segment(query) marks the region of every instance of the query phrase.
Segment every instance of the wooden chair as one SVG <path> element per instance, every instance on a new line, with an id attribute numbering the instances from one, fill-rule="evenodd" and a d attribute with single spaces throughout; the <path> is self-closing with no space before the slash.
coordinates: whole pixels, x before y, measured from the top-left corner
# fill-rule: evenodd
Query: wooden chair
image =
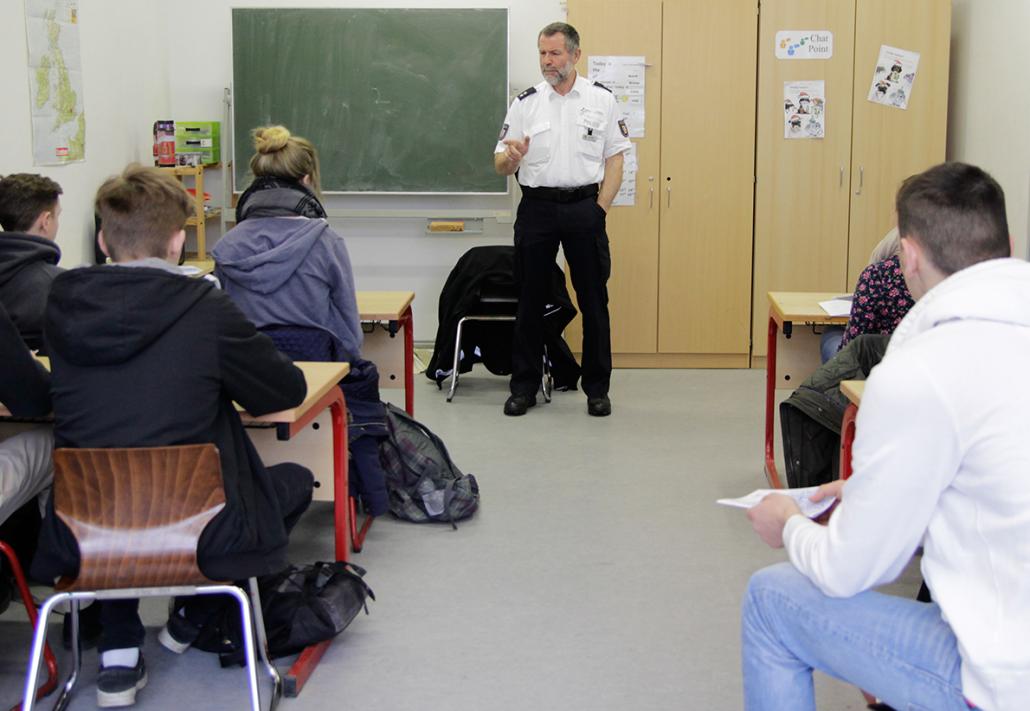
<path id="1" fill-rule="evenodd" d="M 41 608 L 36 626 L 23 701 L 25 711 L 32 709 L 41 651 L 45 642 L 49 615 L 58 603 L 70 603 L 73 669 L 54 708 L 63 708 L 69 700 L 81 666 L 78 626 L 79 604 L 83 601 L 125 599 L 155 596 L 181 596 L 223 594 L 234 596 L 240 606 L 251 706 L 254 711 L 261 709 L 255 654 L 255 618 L 261 658 L 274 686 L 270 709 L 275 708 L 281 695 L 281 680 L 268 659 L 256 579 L 250 578 L 250 599 L 237 585 L 216 583 L 205 577 L 197 565 L 197 546 L 202 530 L 226 504 L 217 448 L 210 444 L 132 449 L 58 449 L 54 451 L 55 474 L 53 491 L 55 512 L 74 534 L 80 548 L 81 564 L 77 578 L 63 578 Z"/>

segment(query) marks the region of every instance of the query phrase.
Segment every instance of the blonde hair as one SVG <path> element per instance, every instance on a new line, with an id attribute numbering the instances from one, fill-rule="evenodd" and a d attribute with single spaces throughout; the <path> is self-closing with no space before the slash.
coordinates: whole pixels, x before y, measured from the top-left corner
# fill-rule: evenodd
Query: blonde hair
<path id="1" fill-rule="evenodd" d="M 311 186 L 316 195 L 321 197 L 319 162 L 317 153 L 313 144 L 305 138 L 293 136 L 286 127 L 279 125 L 256 128 L 251 132 L 256 152 L 250 160 L 250 170 L 256 177 L 271 176 L 299 181 L 305 176 L 310 176 Z"/>
<path id="2" fill-rule="evenodd" d="M 900 253 L 900 240 L 898 228 L 894 226 L 874 248 L 870 256 L 869 264 L 874 264 Z"/>

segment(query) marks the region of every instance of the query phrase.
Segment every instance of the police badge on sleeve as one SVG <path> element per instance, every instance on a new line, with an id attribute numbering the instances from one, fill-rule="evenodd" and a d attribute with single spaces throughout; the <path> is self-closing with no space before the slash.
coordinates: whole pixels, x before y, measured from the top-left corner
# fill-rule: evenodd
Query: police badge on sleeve
<path id="1" fill-rule="evenodd" d="M 509 129 L 509 124 L 505 123 L 502 126 L 499 136 L 498 141 L 503 141 L 506 137 L 508 133 Z"/>
<path id="2" fill-rule="evenodd" d="M 624 137 L 629 137 L 629 130 L 625 120 L 623 119 L 619 119 L 618 124 L 620 131 Z"/>

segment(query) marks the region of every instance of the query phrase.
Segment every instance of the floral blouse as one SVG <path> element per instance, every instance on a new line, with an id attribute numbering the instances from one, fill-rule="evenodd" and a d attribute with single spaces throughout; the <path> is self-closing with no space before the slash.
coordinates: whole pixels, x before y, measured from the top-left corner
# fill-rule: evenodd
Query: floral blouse
<path id="1" fill-rule="evenodd" d="M 854 292 L 851 313 L 841 344 L 841 349 L 852 339 L 863 334 L 891 334 L 914 303 L 903 276 L 898 255 L 893 256 L 870 265 L 861 273 Z"/>

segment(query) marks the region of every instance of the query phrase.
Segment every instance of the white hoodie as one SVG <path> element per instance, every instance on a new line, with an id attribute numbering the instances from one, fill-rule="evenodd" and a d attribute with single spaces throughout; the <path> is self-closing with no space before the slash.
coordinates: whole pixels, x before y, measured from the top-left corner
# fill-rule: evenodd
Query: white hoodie
<path id="1" fill-rule="evenodd" d="M 828 595 L 846 597 L 895 579 L 921 544 L 924 548 L 922 574 L 957 638 L 962 662 L 963 693 L 975 705 L 988 711 L 1030 708 L 1030 264 L 1017 259 L 998 259 L 977 264 L 948 277 L 922 297 L 895 330 L 886 356 L 869 377 L 858 416 L 853 454 L 854 475 L 845 485 L 842 504 L 824 528 L 798 515 L 789 518 L 782 538 L 793 564 Z"/>

